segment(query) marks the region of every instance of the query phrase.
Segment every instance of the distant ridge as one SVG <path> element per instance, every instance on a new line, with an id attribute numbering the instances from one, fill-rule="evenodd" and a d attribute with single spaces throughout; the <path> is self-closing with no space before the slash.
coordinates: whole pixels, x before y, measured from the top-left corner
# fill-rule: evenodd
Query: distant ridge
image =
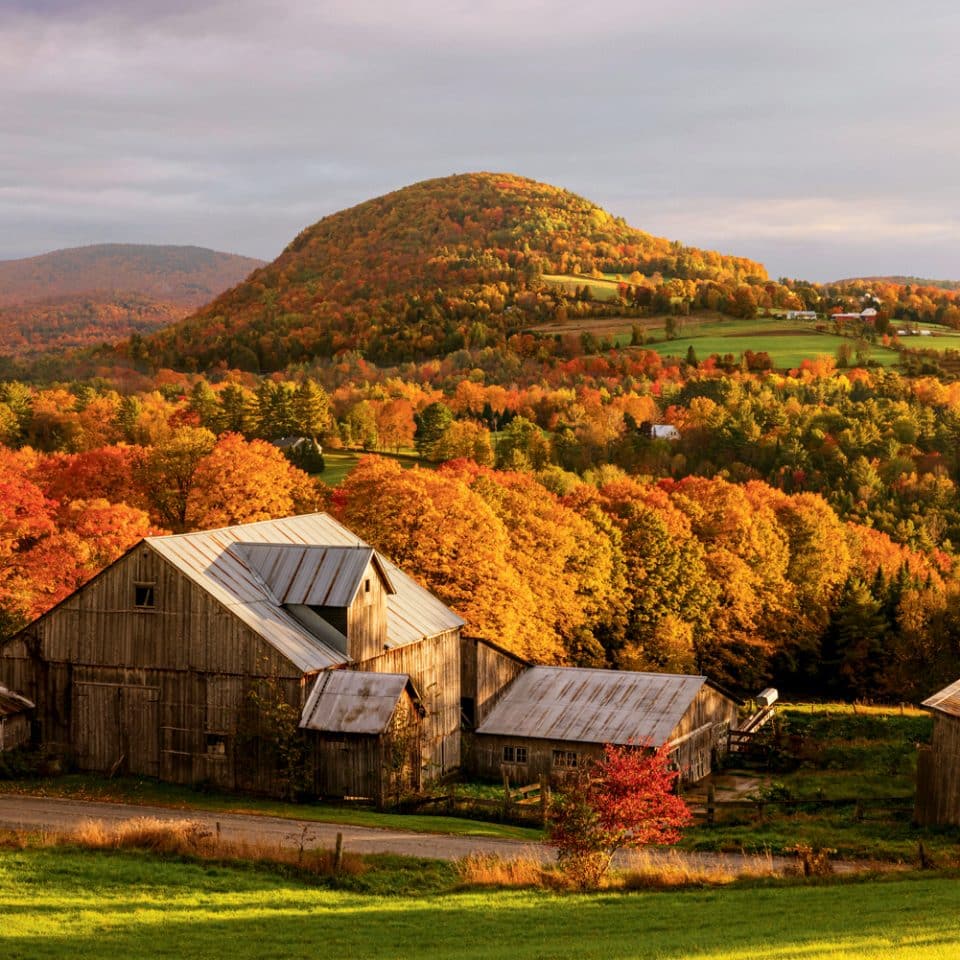
<path id="1" fill-rule="evenodd" d="M 892 275 L 894 276 L 875 276 L 848 278 L 833 281 L 825 286 L 840 285 L 846 285 L 858 283 L 886 283 L 899 286 L 915 286 L 935 288 L 952 291 L 960 290 L 960 281 L 954 280 L 944 280 L 928 279 L 911 276 Z"/>
<path id="2" fill-rule="evenodd" d="M 135 332 L 143 335 L 171 324 L 263 265 L 260 260 L 193 246 L 121 244 L 98 244 L 59 250 L 29 258 L 0 261 L 0 354 L 23 356 L 120 340 Z"/>

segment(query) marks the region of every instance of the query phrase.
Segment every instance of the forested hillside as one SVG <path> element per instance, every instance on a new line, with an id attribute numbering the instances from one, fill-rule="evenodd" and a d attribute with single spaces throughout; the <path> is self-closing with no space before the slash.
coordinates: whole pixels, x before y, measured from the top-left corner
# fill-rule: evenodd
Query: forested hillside
<path id="1" fill-rule="evenodd" d="M 20 356 L 118 341 L 135 333 L 149 333 L 183 318 L 188 312 L 248 275 L 261 261 L 193 246 L 159 246 L 124 244 L 103 244 L 62 250 L 30 258 L 0 262 L 0 354 Z"/>
<path id="2" fill-rule="evenodd" d="M 717 295 L 733 299 L 742 285 L 767 279 L 762 264 L 685 246 L 641 232 L 584 199 L 558 188 L 509 174 L 476 173 L 421 182 L 332 215 L 301 232 L 280 257 L 179 325 L 136 347 L 136 358 L 160 366 L 205 368 L 220 362 L 250 370 L 275 370 L 302 359 L 356 349 L 377 361 L 399 361 L 445 353 L 467 345 L 495 345 L 531 324 L 554 318 L 577 298 L 544 282 L 544 275 L 579 277 L 607 273 L 623 277 L 623 304 L 613 305 L 617 310 L 642 310 L 669 277 L 680 283 L 680 294 L 708 283 L 716 285 Z"/>

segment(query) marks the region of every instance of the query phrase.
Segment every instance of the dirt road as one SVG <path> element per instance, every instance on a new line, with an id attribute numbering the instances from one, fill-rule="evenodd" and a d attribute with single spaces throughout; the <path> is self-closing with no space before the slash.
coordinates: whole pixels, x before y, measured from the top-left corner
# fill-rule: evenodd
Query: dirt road
<path id="1" fill-rule="evenodd" d="M 34 830 L 70 831 L 86 820 L 101 821 L 108 825 L 142 817 L 151 817 L 163 820 L 190 820 L 199 822 L 214 833 L 219 828 L 223 840 L 272 843 L 283 846 L 297 846 L 303 838 L 305 847 L 333 847 L 338 832 L 343 834 L 344 849 L 357 853 L 384 853 L 449 860 L 454 860 L 472 853 L 495 854 L 505 858 L 530 855 L 545 862 L 555 858 L 557 852 L 544 844 L 504 839 L 420 833 L 246 814 L 216 813 L 149 806 L 7 795 L 0 797 L 0 828 Z M 689 861 L 710 865 L 723 865 L 735 870 L 743 867 L 749 859 L 736 854 L 698 854 L 677 852 Z M 858 869 L 860 865 L 844 863 L 836 866 L 843 872 Z M 793 861 L 775 856 L 773 866 L 780 868 Z"/>

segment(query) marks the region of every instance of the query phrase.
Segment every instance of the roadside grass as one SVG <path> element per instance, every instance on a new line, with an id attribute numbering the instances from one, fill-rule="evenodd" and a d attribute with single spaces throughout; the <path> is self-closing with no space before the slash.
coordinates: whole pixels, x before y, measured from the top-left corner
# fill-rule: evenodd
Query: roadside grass
<path id="1" fill-rule="evenodd" d="M 181 862 L 135 852 L 59 849 L 0 850 L 0 943 L 9 957 L 36 960 L 65 957 L 110 960 L 142 956 L 180 958 L 342 957 L 360 960 L 421 956 L 439 958 L 597 960 L 643 958 L 725 960 L 839 960 L 943 960 L 955 956 L 960 939 L 960 886 L 952 879 L 903 876 L 851 883 L 768 885 L 671 892 L 605 892 L 586 894 L 523 889 L 454 891 L 450 876 L 425 873 L 425 863 L 413 861 L 401 876 L 396 862 L 353 879 L 390 878 L 378 888 L 334 889 L 265 871 L 213 863 Z"/>
<path id="2" fill-rule="evenodd" d="M 56 777 L 6 781 L 0 780 L 0 794 L 17 794 L 111 803 L 143 804 L 182 810 L 259 815 L 318 822 L 340 823 L 344 825 L 402 830 L 414 832 L 536 841 L 542 838 L 542 831 L 533 828 L 440 815 L 401 814 L 377 811 L 367 807 L 312 803 L 295 804 L 275 800 L 201 791 L 153 780 L 128 777 L 110 779 L 84 774 L 70 774 Z"/>

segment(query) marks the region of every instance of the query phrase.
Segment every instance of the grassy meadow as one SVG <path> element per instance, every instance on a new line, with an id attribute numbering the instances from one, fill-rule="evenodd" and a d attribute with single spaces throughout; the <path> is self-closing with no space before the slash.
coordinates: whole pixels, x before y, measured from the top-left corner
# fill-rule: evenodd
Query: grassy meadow
<path id="1" fill-rule="evenodd" d="M 960 949 L 960 888 L 955 879 L 899 878 L 850 884 L 796 885 L 659 892 L 574 894 L 524 890 L 458 890 L 455 875 L 430 871 L 414 860 L 404 872 L 386 871 L 393 884 L 381 890 L 364 876 L 342 878 L 337 889 L 259 869 L 159 859 L 147 854 L 69 850 L 0 850 L 0 945 L 12 960 L 66 957 L 127 960 L 132 957 L 211 958 L 370 958 L 525 958 L 707 960 L 948 960 Z"/>

